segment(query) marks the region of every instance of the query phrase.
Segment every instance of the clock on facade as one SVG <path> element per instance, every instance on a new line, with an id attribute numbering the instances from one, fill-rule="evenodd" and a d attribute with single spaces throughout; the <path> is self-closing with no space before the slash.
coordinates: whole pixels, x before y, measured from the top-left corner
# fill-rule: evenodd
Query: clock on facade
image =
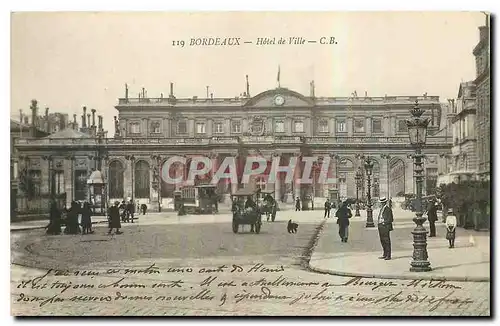
<path id="1" fill-rule="evenodd" d="M 280 106 L 284 104 L 285 102 L 285 98 L 283 96 L 279 95 L 277 95 L 274 99 L 274 101 L 275 105 Z"/>

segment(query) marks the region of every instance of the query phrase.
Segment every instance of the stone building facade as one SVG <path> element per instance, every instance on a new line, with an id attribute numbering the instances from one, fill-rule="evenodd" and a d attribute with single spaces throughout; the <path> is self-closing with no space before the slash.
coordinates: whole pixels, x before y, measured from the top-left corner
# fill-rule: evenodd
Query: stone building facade
<path id="1" fill-rule="evenodd" d="M 118 100 L 114 137 L 107 137 L 102 133 L 88 133 L 68 128 L 43 139 L 20 139 L 16 146 L 22 154 L 24 167 L 33 175 L 39 175 L 39 193 L 54 191 L 67 193 L 67 203 L 73 199 L 82 200 L 88 198 L 86 180 L 94 169 L 102 171 L 106 185 L 105 196 L 108 201 L 119 200 L 129 197 L 146 204 L 154 211 L 160 204 L 165 208 L 172 207 L 173 194 L 184 184 L 168 184 L 160 178 L 162 165 L 171 156 L 182 155 L 188 159 L 202 155 L 210 158 L 216 169 L 227 156 L 235 157 L 238 162 L 250 155 L 259 155 L 269 160 L 279 157 L 281 165 L 287 165 L 291 157 L 312 156 L 318 157 L 317 166 L 321 165 L 326 157 L 330 158 L 329 174 L 336 177 L 335 184 L 320 184 L 317 171 L 312 185 L 300 185 L 300 172 L 295 175 L 293 183 L 287 185 L 282 175 L 274 185 L 266 184 L 266 173 L 252 180 L 250 187 L 264 187 L 275 191 L 278 200 L 289 201 L 295 196 L 311 195 L 317 198 L 329 196 L 331 190 L 339 192 L 340 197 L 356 197 L 355 173 L 359 168 L 365 174 L 361 158 L 368 155 L 375 160 L 372 196 L 396 196 L 414 192 L 412 153 L 405 122 L 410 116 L 409 110 L 418 102 L 430 119 L 428 140 L 424 152 L 426 156 L 426 187 L 428 192 L 433 192 L 439 173 L 446 169 L 441 153 L 451 154 L 452 137 L 442 132 L 448 114 L 437 96 L 410 96 L 358 97 L 355 93 L 350 97 L 315 97 L 312 83 L 310 96 L 306 96 L 285 88 L 272 89 L 249 97 L 249 87 L 243 96 L 232 98 L 175 98 L 172 83 L 169 97 L 147 98 L 144 90 L 139 98 L 130 98 L 126 88 L 125 97 Z M 227 195 L 243 185 L 222 181 L 217 185 L 219 193 Z M 168 174 L 186 177 L 186 166 L 178 164 Z M 367 190 L 364 182 L 359 196 L 364 196 Z"/>
<path id="2" fill-rule="evenodd" d="M 453 115 L 452 124 L 453 136 L 452 159 L 453 160 L 452 169 L 454 173 L 461 173 L 465 174 L 477 171 L 477 151 L 476 119 L 476 87 L 473 81 L 460 84 L 457 101 L 452 101 L 451 104 Z"/>
<path id="3" fill-rule="evenodd" d="M 486 18 L 486 25 L 479 27 L 480 39 L 473 51 L 476 62 L 476 78 L 474 82 L 476 86 L 476 102 L 477 112 L 476 116 L 477 144 L 478 170 L 479 178 L 489 180 L 490 168 L 490 135 L 491 131 L 490 120 L 490 91 L 491 87 L 490 82 L 490 38 L 489 15 Z"/>

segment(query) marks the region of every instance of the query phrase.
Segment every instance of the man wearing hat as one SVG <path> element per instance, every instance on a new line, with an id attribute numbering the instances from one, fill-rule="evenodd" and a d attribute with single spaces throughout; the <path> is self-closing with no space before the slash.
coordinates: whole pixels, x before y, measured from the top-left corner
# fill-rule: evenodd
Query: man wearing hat
<path id="1" fill-rule="evenodd" d="M 391 208 L 388 204 L 388 201 L 386 197 L 383 197 L 379 199 L 382 207 L 381 208 L 378 215 L 378 227 L 379 235 L 381 243 L 383 250 L 383 256 L 379 257 L 379 259 L 390 260 L 391 258 L 391 246 L 390 233 L 393 229 L 392 222 L 393 224 L 393 213 Z"/>

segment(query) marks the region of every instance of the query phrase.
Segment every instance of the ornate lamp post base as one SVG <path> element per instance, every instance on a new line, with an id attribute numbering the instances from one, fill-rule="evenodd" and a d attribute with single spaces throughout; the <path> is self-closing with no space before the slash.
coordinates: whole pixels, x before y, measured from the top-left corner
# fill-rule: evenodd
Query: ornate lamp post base
<path id="1" fill-rule="evenodd" d="M 367 209 L 367 220 L 366 227 L 375 227 L 375 225 L 373 219 L 373 212 L 371 206 L 371 204 Z"/>
<path id="2" fill-rule="evenodd" d="M 422 213 L 417 213 L 417 216 L 413 220 L 417 225 L 412 232 L 413 236 L 413 248 L 414 246 L 413 255 L 413 259 L 411 262 L 410 272 L 427 272 L 433 270 L 430 266 L 430 262 L 428 260 L 427 243 L 426 241 L 427 233 L 426 229 L 422 225 L 426 220 L 426 218 L 422 217 Z"/>

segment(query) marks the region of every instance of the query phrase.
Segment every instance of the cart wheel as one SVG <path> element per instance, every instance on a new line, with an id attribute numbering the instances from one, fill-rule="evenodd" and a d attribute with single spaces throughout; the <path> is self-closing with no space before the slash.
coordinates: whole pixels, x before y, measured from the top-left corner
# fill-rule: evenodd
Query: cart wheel
<path id="1" fill-rule="evenodd" d="M 261 226 L 261 222 L 260 224 L 259 222 L 255 224 L 255 233 L 258 234 L 260 233 Z"/>
<path id="2" fill-rule="evenodd" d="M 232 227 L 233 233 L 238 233 L 238 229 L 239 227 L 238 223 L 233 222 Z"/>

